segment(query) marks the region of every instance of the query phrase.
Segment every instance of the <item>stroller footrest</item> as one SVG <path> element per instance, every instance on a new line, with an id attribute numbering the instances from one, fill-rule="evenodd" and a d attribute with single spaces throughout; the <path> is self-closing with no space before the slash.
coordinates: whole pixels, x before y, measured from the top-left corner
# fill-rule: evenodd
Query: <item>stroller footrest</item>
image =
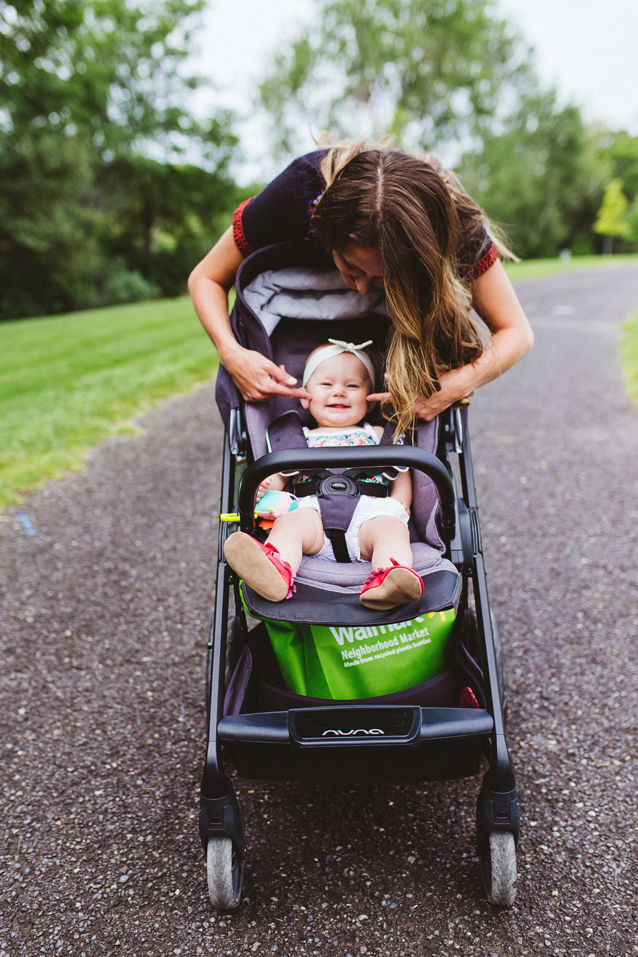
<path id="1" fill-rule="evenodd" d="M 435 708 L 354 705 L 225 716 L 218 724 L 218 734 L 221 741 L 272 745 L 291 744 L 306 746 L 407 745 L 418 746 L 420 742 L 463 737 L 480 738 L 488 736 L 493 730 L 493 717 L 483 709 Z"/>
<path id="2" fill-rule="evenodd" d="M 238 742 L 272 744 L 288 744 L 290 740 L 288 724 L 288 712 L 266 712 L 250 714 L 230 715 L 221 719 L 218 725 L 218 735 L 220 740 L 226 742 Z"/>
<path id="3" fill-rule="evenodd" d="M 493 729 L 493 718 L 487 710 L 483 709 L 453 708 L 428 708 L 422 707 L 420 736 L 421 740 L 462 737 L 484 737 L 490 735 Z"/>

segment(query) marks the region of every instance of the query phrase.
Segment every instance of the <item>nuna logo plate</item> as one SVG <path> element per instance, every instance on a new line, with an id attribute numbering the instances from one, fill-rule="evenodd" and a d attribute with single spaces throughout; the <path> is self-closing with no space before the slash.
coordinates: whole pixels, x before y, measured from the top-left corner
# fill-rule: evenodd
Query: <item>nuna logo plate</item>
<path id="1" fill-rule="evenodd" d="M 348 731 L 344 731 L 340 729 L 328 729 L 323 732 L 322 736 L 332 735 L 343 736 L 355 736 L 360 734 L 367 735 L 383 735 L 386 733 L 382 730 L 377 728 L 367 729 L 360 728 L 358 729 L 352 729 Z"/>

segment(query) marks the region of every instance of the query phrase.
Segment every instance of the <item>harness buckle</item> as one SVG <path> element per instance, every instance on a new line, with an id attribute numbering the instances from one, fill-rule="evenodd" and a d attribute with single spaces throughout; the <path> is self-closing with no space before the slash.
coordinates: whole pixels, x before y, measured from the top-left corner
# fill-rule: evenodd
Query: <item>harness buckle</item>
<path id="1" fill-rule="evenodd" d="M 356 480 L 345 474 L 335 474 L 322 478 L 318 483 L 316 494 L 320 497 L 331 495 L 358 496 L 360 493 Z"/>

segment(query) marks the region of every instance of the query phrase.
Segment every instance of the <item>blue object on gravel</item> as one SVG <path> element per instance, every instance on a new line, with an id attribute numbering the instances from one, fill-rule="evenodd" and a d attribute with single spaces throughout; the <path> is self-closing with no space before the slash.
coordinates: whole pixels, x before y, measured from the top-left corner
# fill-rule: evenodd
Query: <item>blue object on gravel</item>
<path id="1" fill-rule="evenodd" d="M 28 516 L 24 512 L 20 511 L 16 514 L 27 536 L 32 537 L 37 534 L 36 530 Z"/>

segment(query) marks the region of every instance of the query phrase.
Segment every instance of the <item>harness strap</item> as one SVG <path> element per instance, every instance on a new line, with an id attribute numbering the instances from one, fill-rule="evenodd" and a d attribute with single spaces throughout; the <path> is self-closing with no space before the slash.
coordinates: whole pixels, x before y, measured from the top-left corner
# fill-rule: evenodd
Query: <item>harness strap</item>
<path id="1" fill-rule="evenodd" d="M 381 445 L 392 445 L 394 435 L 395 427 L 390 421 L 386 421 L 384 428 L 384 430 L 379 443 Z"/>
<path id="2" fill-rule="evenodd" d="M 384 498 L 389 496 L 391 490 L 389 486 L 371 482 L 366 482 L 359 479 L 355 479 L 359 494 L 374 497 Z M 319 486 L 324 475 L 322 472 L 318 478 L 303 482 L 295 483 L 294 488 L 294 494 L 300 498 L 317 494 Z"/>
<path id="3" fill-rule="evenodd" d="M 341 529 L 332 529 L 324 528 L 325 534 L 331 542 L 336 561 L 343 564 L 350 563 L 350 558 L 347 547 L 345 535 L 345 531 Z"/>
<path id="4" fill-rule="evenodd" d="M 323 528 L 325 534 L 332 544 L 336 560 L 340 563 L 350 563 L 350 559 L 345 538 L 345 534 L 360 498 L 357 494 L 340 493 L 334 494 L 327 493 L 318 497 L 318 501 Z M 332 481 L 339 480 L 339 476 L 333 476 Z M 331 479 L 324 480 L 329 483 Z"/>
<path id="5" fill-rule="evenodd" d="M 296 410 L 290 410 L 277 417 L 269 426 L 267 432 L 267 446 L 269 451 L 274 451 L 308 447 L 299 416 Z"/>

